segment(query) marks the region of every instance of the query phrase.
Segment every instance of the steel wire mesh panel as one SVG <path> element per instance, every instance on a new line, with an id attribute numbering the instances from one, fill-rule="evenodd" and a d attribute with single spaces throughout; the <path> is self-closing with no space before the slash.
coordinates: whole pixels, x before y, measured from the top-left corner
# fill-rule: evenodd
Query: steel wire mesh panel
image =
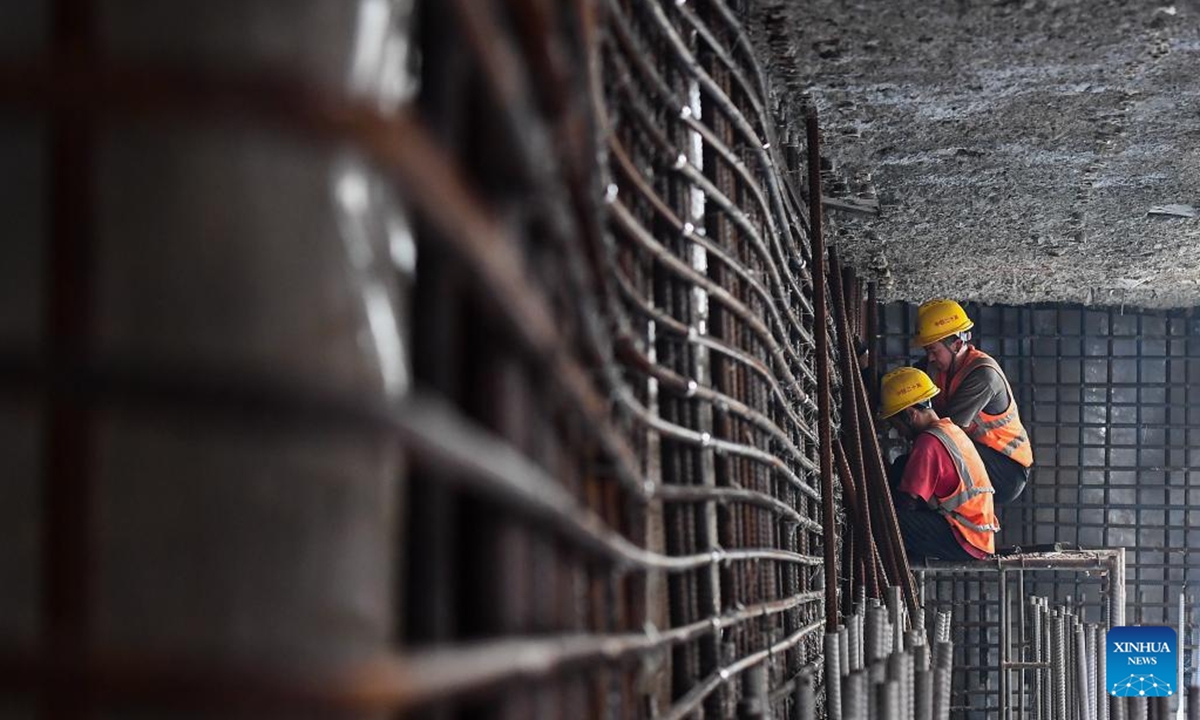
<path id="1" fill-rule="evenodd" d="M 1200 438 L 1200 414 L 1194 409 L 1200 394 L 1194 386 L 1200 370 L 1200 329 L 1191 310 L 1164 311 L 1044 305 L 1015 307 L 966 304 L 965 309 L 975 322 L 975 344 L 998 360 L 1012 384 L 1034 446 L 1035 462 L 1033 478 L 1019 500 L 1000 511 L 999 546 L 1059 542 L 1094 548 L 1127 547 L 1128 623 L 1177 625 L 1179 592 L 1200 580 L 1200 534 L 1192 529 L 1200 516 L 1200 453 L 1193 449 Z M 1039 575 L 1027 592 L 1076 605 L 1090 623 L 1101 620 L 1102 608 L 1097 581 L 1076 573 Z M 885 306 L 880 332 L 887 367 L 915 361 L 908 342 L 915 325 L 916 305 L 895 303 Z M 1186 645 L 1193 646 L 1192 618 L 1188 616 Z M 1190 648 L 1185 662 L 1192 667 Z"/>
<path id="2" fill-rule="evenodd" d="M 807 238 L 790 189 L 779 175 L 747 174 L 746 170 L 778 162 L 768 150 L 773 129 L 763 125 L 761 75 L 734 55 L 740 39 L 716 3 L 692 7 L 614 2 L 601 49 L 609 154 L 607 200 L 612 216 L 616 281 L 628 330 L 641 355 L 626 375 L 631 385 L 643 389 L 642 402 L 664 419 L 699 431 L 700 441 L 679 433 L 655 435 L 654 480 L 668 485 L 667 493 L 702 501 L 670 504 L 651 514 L 651 523 L 662 523 L 669 553 L 765 546 L 813 556 L 819 547 L 814 523 L 821 511 L 814 495 L 757 457 L 761 452 L 779 456 L 815 487 L 815 378 L 812 355 L 811 288 L 803 266 Z M 713 716 L 732 716 L 744 694 L 733 685 L 699 695 L 695 691 L 724 676 L 723 667 L 760 652 L 820 620 L 812 567 L 765 562 L 716 565 L 669 578 L 663 619 L 672 624 L 699 621 L 738 606 L 810 598 L 802 604 L 673 648 L 669 694 L 678 709 L 703 705 Z M 799 671 L 820 661 L 819 636 L 815 631 L 768 663 L 767 681 L 784 708 L 787 687 Z M 780 500 L 804 521 L 798 525 L 761 504 L 713 502 L 733 488 Z"/>

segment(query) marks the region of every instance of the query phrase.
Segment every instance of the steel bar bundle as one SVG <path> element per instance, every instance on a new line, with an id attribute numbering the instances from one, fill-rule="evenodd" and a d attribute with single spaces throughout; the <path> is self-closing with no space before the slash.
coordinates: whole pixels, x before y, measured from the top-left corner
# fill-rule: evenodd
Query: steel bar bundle
<path id="1" fill-rule="evenodd" d="M 932 646 L 924 630 L 911 632 L 906 635 L 912 642 L 895 642 L 895 615 L 873 598 L 865 602 L 856 603 L 850 616 L 844 618 L 847 625 L 846 637 L 858 638 L 861 634 L 848 628 L 865 627 L 864 655 L 851 651 L 846 665 L 828 659 L 838 652 L 839 633 L 826 634 L 827 683 L 836 683 L 838 690 L 836 705 L 826 706 L 827 718 L 843 720 L 948 720 L 951 710 L 950 701 L 952 642 L 935 639 Z M 889 587 L 885 593 L 898 597 L 902 589 Z"/>
<path id="2" fill-rule="evenodd" d="M 1126 708 L 1108 695 L 1103 637 L 1112 617 L 1123 623 L 1123 570 L 1125 554 L 1122 550 L 1062 550 L 1004 555 L 985 562 L 923 562 L 914 568 L 929 609 L 944 608 L 954 611 L 955 623 L 942 616 L 934 615 L 934 637 L 952 637 L 955 643 L 953 708 L 956 716 L 968 720 L 987 718 L 1049 720 L 1059 717 L 1114 718 Z M 1074 588 L 1079 576 L 1100 592 L 1095 596 L 1074 596 L 1064 591 L 1058 600 L 1025 591 L 1032 586 Z"/>

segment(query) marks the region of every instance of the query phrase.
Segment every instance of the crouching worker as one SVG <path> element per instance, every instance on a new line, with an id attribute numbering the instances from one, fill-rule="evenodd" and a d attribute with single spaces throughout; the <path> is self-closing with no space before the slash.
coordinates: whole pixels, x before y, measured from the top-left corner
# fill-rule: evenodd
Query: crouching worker
<path id="1" fill-rule="evenodd" d="M 895 499 L 900 528 L 910 560 L 937 558 L 948 560 L 983 559 L 995 552 L 995 533 L 1000 529 L 994 509 L 994 491 L 977 449 L 963 430 L 950 419 L 939 418 L 930 401 L 940 391 L 925 373 L 915 368 L 905 367 L 890 372 L 882 378 L 880 416 L 912 443 L 912 449 L 895 492 Z"/>
<path id="2" fill-rule="evenodd" d="M 1030 440 L 1021 420 L 1013 391 L 1003 371 L 995 360 L 969 343 L 973 323 L 958 302 L 939 298 L 923 304 L 918 310 L 917 331 L 912 344 L 924 348 L 927 364 L 925 368 L 941 393 L 934 402 L 935 410 L 964 429 L 976 446 L 996 493 L 994 502 L 1002 506 L 1013 502 L 1021 493 L 1030 477 L 1030 469 L 1034 462 Z"/>

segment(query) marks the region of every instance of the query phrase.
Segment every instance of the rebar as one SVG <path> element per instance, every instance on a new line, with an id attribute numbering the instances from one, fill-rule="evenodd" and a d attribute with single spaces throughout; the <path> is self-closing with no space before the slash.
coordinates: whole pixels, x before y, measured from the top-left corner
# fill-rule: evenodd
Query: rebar
<path id="1" fill-rule="evenodd" d="M 915 672 L 914 699 L 914 714 L 915 720 L 932 720 L 934 711 L 934 672 L 929 669 L 922 669 L 919 665 Z"/>
<path id="2" fill-rule="evenodd" d="M 845 631 L 829 635 L 837 641 L 844 640 L 847 647 L 848 672 L 842 676 L 840 701 L 842 718 L 891 718 L 895 720 L 911 720 L 921 714 L 923 720 L 932 718 L 935 695 L 934 664 L 942 669 L 947 683 L 951 682 L 952 643 L 931 643 L 922 630 L 914 629 L 905 633 L 897 646 L 889 617 L 897 608 L 902 623 L 905 611 L 901 594 L 892 589 L 885 589 L 882 596 L 893 599 L 891 608 L 876 598 L 864 599 L 855 605 L 855 612 L 846 618 Z M 895 691 L 895 699 L 889 699 L 889 693 Z M 835 672 L 831 663 L 828 672 Z"/>
<path id="3" fill-rule="evenodd" d="M 1109 720 L 1110 714 L 1110 697 L 1107 690 L 1107 672 L 1106 668 L 1107 652 L 1104 646 L 1106 635 L 1106 630 L 1098 626 L 1096 630 L 1097 635 L 1095 643 L 1096 652 L 1095 654 L 1096 674 L 1095 691 L 1097 720 Z"/>
<path id="4" fill-rule="evenodd" d="M 866 655 L 865 662 L 869 664 L 886 657 L 890 650 L 888 646 L 891 640 L 891 634 L 887 618 L 887 612 L 884 608 L 873 607 L 868 609 L 866 619 Z"/>
<path id="5" fill-rule="evenodd" d="M 1065 620 L 1058 610 L 1051 610 L 1050 614 L 1051 634 L 1051 680 L 1053 691 L 1052 695 L 1055 705 L 1053 718 L 1068 718 L 1068 700 L 1067 665 L 1065 648 L 1064 627 Z"/>
<path id="6" fill-rule="evenodd" d="M 881 720 L 898 720 L 901 716 L 900 712 L 899 683 L 894 680 L 888 680 L 876 686 L 875 692 L 876 696 L 876 713 L 872 716 Z"/>
<path id="7" fill-rule="evenodd" d="M 839 676 L 845 676 L 851 671 L 849 634 L 847 628 L 843 625 L 839 625 L 837 629 L 839 656 Z"/>
<path id="8" fill-rule="evenodd" d="M 438 492 L 439 514 L 457 518 L 445 537 L 480 529 L 482 560 L 437 574 L 431 594 L 445 619 L 436 632 L 359 673 L 361 693 L 398 715 L 486 688 L 545 682 L 549 717 L 633 716 L 638 706 L 654 717 L 677 718 L 735 708 L 745 718 L 776 717 L 788 701 L 804 719 L 816 712 L 812 669 L 824 669 L 827 717 L 910 717 L 920 669 L 930 712 L 934 698 L 929 645 L 885 485 L 869 395 L 856 368 L 838 378 L 830 361 L 862 326 L 860 287 L 852 273 L 833 303 L 851 303 L 845 322 L 829 326 L 817 115 L 811 114 L 809 208 L 783 180 L 772 88 L 736 15 L 720 0 L 695 8 L 652 3 L 511 2 L 507 8 L 458 0 L 423 4 L 423 65 L 430 91 L 398 108 L 323 93 L 304 78 L 278 86 L 260 79 L 103 71 L 65 63 L 6 89 L 7 100 L 54 113 L 53 126 L 90 128 L 99 118 L 170 114 L 200 123 L 233 119 L 321 147 L 347 148 L 386 175 L 380 194 L 410 205 L 419 228 L 424 292 L 452 280 L 440 309 L 446 320 L 479 319 L 479 337 L 466 338 L 447 321 L 417 337 L 416 346 L 434 348 L 401 401 L 362 408 L 344 397 L 310 405 L 303 396 L 277 414 L 303 425 L 310 414 L 402 449 L 417 471 L 403 478 L 406 498 Z M 851 443 L 864 518 L 877 509 L 880 529 L 858 553 L 875 594 L 890 575 L 887 612 L 858 599 L 854 615 L 837 627 L 838 492 L 831 478 L 833 379 L 847 389 L 841 400 L 864 418 Z M 49 524 L 67 539 L 47 550 L 47 572 L 51 624 L 84 618 L 88 593 L 70 594 L 91 524 L 65 522 L 92 506 L 93 497 L 63 493 L 65 470 L 91 454 L 52 453 Z M 53 245 L 52 320 L 92 284 L 76 272 L 98 259 L 62 236 Z M 56 233 L 83 233 L 89 208 L 53 206 Z M 71 659 L 43 674 L 91 680 L 92 669 Z M 50 389 L 54 399 L 81 383 L 65 369 Z M 951 650 L 940 645 L 934 654 L 949 693 Z M 67 445 L 56 405 L 49 448 Z M 52 351 L 66 335 L 90 331 L 50 326 Z M 498 714 L 519 717 L 527 707 L 504 698 Z M 574 677 L 595 669 L 595 692 L 583 691 Z M 790 680 L 774 707 L 769 685 L 776 677 Z M 484 139 L 482 152 L 464 152 L 465 137 Z M 456 627 L 481 640 L 452 644 Z M 819 589 L 809 571 L 819 562 L 826 572 Z M 237 391 L 229 406 L 261 397 Z M 634 683 L 624 674 L 635 665 L 646 672 Z M 168 409 L 185 405 L 166 391 Z M 455 98 L 474 88 L 469 106 Z"/>
<path id="9" fill-rule="evenodd" d="M 951 696 L 952 682 L 951 659 L 953 652 L 952 645 L 947 641 L 940 641 L 935 645 L 933 679 L 933 719 L 938 720 L 949 720 L 951 707 Z"/>
<path id="10" fill-rule="evenodd" d="M 892 586 L 886 589 L 886 604 L 889 622 L 892 630 L 892 648 L 897 649 L 902 648 L 904 643 L 903 636 L 906 624 L 903 600 L 902 588 L 898 586 Z"/>
<path id="11" fill-rule="evenodd" d="M 1048 598 L 1041 598 L 1040 609 L 1042 615 L 1043 641 L 1043 660 L 1047 665 L 1041 671 L 1043 691 L 1043 717 L 1047 720 L 1054 718 L 1057 707 L 1058 697 L 1055 691 L 1056 687 L 1053 678 L 1053 659 L 1054 655 L 1053 642 L 1053 626 L 1051 618 Z"/>
<path id="12" fill-rule="evenodd" d="M 1032 596 L 1025 612 L 1031 615 L 1030 623 L 1031 633 L 1030 641 L 1031 645 L 1031 661 L 1039 665 L 1046 661 L 1045 654 L 1045 648 L 1042 637 L 1043 631 L 1043 620 L 1039 598 Z M 1032 690 L 1033 720 L 1040 720 L 1044 718 L 1043 707 L 1044 701 L 1042 680 L 1044 672 L 1041 667 L 1035 667 L 1033 671 L 1032 684 Z"/>
<path id="13" fill-rule="evenodd" d="M 926 670 L 930 669 L 931 664 L 930 647 L 926 644 L 922 643 L 913 648 L 914 664 L 915 670 Z"/>
<path id="14" fill-rule="evenodd" d="M 837 511 L 834 500 L 833 457 L 833 444 L 828 332 L 825 320 L 828 315 L 825 279 L 826 275 L 826 260 L 821 201 L 820 140 L 817 112 L 815 106 L 808 106 L 806 120 L 807 124 L 810 213 L 810 235 L 812 246 L 814 314 L 818 321 L 814 323 L 814 339 L 816 359 L 818 418 L 821 490 L 823 499 L 825 598 L 826 623 L 827 632 L 831 632 L 837 627 L 837 573 L 835 524 Z"/>
<path id="15" fill-rule="evenodd" d="M 868 700 L 868 673 L 864 670 L 858 670 L 842 679 L 843 683 L 842 696 L 844 700 L 843 707 L 843 720 L 870 720 L 869 711 L 870 704 Z"/>
<path id="16" fill-rule="evenodd" d="M 1104 688 L 1098 684 L 1098 676 L 1099 656 L 1104 650 L 1102 643 L 1098 645 L 1098 626 L 1090 623 L 1086 625 L 1085 634 L 1086 647 L 1083 653 L 1087 668 L 1088 696 L 1087 702 L 1089 715 L 1093 720 L 1099 720 L 1099 702 L 1105 695 Z"/>
<path id="17" fill-rule="evenodd" d="M 1129 720 L 1149 720 L 1149 698 L 1143 697 L 1126 697 L 1124 703 L 1125 711 Z"/>
<path id="18" fill-rule="evenodd" d="M 793 709 L 792 720 L 816 720 L 816 705 L 814 679 L 811 671 L 806 670 L 801 672 L 797 678 Z"/>
<path id="19" fill-rule="evenodd" d="M 951 627 L 952 613 L 947 610 L 940 610 L 937 615 L 935 630 L 935 637 L 938 642 L 948 642 L 951 638 Z"/>
<path id="20" fill-rule="evenodd" d="M 849 665 L 848 672 L 860 670 L 863 666 L 863 657 L 862 616 L 859 612 L 855 612 L 848 618 L 847 633 L 848 657 Z"/>
<path id="21" fill-rule="evenodd" d="M 824 642 L 824 666 L 825 707 L 828 720 L 841 720 L 842 716 L 841 707 L 841 684 L 839 638 L 837 632 L 826 632 Z"/>
<path id="22" fill-rule="evenodd" d="M 903 649 L 910 652 L 914 651 L 918 647 L 925 645 L 926 639 L 925 630 L 922 628 L 908 631 L 904 635 Z"/>
<path id="23" fill-rule="evenodd" d="M 1094 714 L 1091 707 L 1091 701 L 1094 696 L 1093 689 L 1089 682 L 1089 656 L 1086 647 L 1086 632 L 1082 624 L 1076 623 L 1074 628 L 1075 664 L 1074 668 L 1077 702 L 1077 715 L 1080 720 L 1094 720 Z"/>
<path id="24" fill-rule="evenodd" d="M 902 651 L 896 651 L 889 656 L 887 676 L 888 680 L 896 683 L 898 695 L 896 709 L 896 719 L 901 720 L 910 720 L 912 713 L 914 675 L 912 654 Z"/>
<path id="25" fill-rule="evenodd" d="M 770 708 L 769 697 L 769 678 L 766 666 L 762 663 L 747 669 L 742 675 L 742 698 L 738 706 L 738 720 L 765 720 L 769 715 Z"/>

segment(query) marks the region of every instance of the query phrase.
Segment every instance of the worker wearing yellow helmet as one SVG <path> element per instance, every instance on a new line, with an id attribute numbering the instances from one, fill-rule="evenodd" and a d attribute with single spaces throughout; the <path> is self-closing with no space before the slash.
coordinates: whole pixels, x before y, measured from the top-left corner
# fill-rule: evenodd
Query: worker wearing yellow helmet
<path id="1" fill-rule="evenodd" d="M 1003 371 L 995 360 L 969 343 L 973 323 L 958 303 L 948 299 L 935 299 L 920 305 L 913 345 L 925 350 L 926 369 L 939 391 L 934 407 L 940 416 L 949 418 L 965 430 L 978 449 L 995 489 L 997 504 L 1007 504 L 1019 496 L 1028 480 L 1033 458 L 1031 443 L 1019 415 L 1014 393 Z"/>
<path id="2" fill-rule="evenodd" d="M 909 559 L 919 560 L 933 557 L 950 560 L 982 559 L 995 552 L 995 534 L 999 529 L 994 507 L 994 492 L 982 459 L 975 445 L 962 429 L 950 419 L 939 417 L 932 402 L 941 393 L 925 372 L 905 366 L 883 376 L 880 393 L 880 416 L 904 437 L 912 441 L 912 448 L 895 493 L 897 516 Z"/>

